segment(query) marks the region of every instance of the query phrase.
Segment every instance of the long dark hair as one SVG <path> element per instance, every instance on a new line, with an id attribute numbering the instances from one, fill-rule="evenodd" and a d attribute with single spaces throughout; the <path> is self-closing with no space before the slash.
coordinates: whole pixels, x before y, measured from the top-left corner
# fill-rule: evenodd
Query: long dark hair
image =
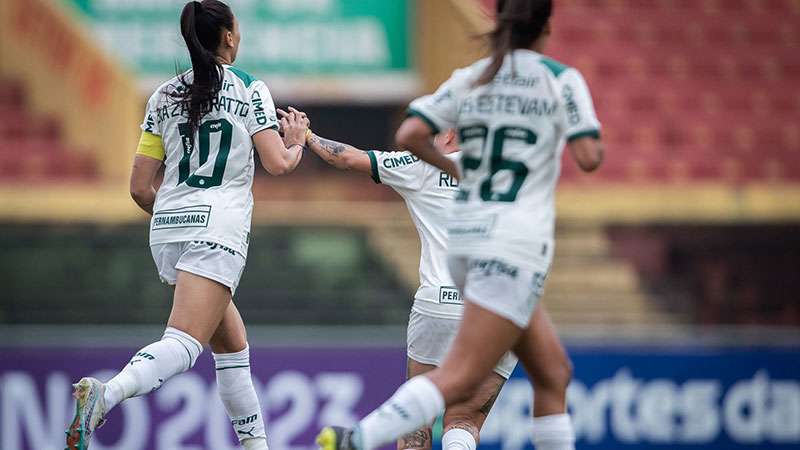
<path id="1" fill-rule="evenodd" d="M 552 14 L 553 9 L 552 0 L 498 0 L 496 7 L 496 24 L 494 30 L 488 34 L 491 51 L 491 61 L 479 78 L 475 85 L 485 85 L 492 81 L 502 66 L 507 53 L 518 48 L 529 48 L 533 42 L 540 37 Z"/>
<path id="2" fill-rule="evenodd" d="M 210 111 L 221 88 L 224 73 L 215 53 L 219 46 L 223 30 L 233 31 L 234 23 L 234 16 L 227 4 L 217 0 L 202 0 L 202 2 L 190 1 L 183 8 L 180 20 L 181 32 L 190 55 L 192 66 L 193 80 L 188 82 L 185 75 L 179 75 L 179 80 L 182 86 L 170 95 L 181 103 L 183 111 L 188 111 L 189 122 L 193 130 L 197 128 L 201 119 Z"/>

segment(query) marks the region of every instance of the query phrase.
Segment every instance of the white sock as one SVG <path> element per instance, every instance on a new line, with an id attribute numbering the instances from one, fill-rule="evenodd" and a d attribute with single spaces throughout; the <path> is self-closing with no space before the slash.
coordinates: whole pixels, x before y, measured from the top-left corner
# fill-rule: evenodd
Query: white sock
<path id="1" fill-rule="evenodd" d="M 245 450 L 268 450 L 264 424 L 259 400 L 253 385 L 250 371 L 249 354 L 249 346 L 240 352 L 224 354 L 213 354 L 215 364 L 218 389 L 221 400 L 230 418 L 238 439 Z"/>
<path id="2" fill-rule="evenodd" d="M 394 441 L 407 434 L 432 423 L 439 414 L 444 410 L 445 404 L 442 394 L 436 386 L 426 376 L 418 376 L 411 379 L 401 386 L 389 400 L 362 420 L 355 429 L 353 441 L 359 450 L 371 450 Z"/>
<path id="3" fill-rule="evenodd" d="M 447 431 L 442 438 L 442 450 L 476 450 L 477 444 L 473 435 L 466 430 L 458 428 L 454 428 Z"/>
<path id="4" fill-rule="evenodd" d="M 104 398 L 106 406 L 106 413 L 122 401 L 129 398 L 147 394 L 157 389 L 170 378 L 191 368 L 194 364 L 203 349 L 202 345 L 190 335 L 174 328 L 168 327 L 161 340 L 147 346 L 138 351 L 127 365 L 114 377 L 107 383 Z"/>
<path id="5" fill-rule="evenodd" d="M 575 434 L 569 414 L 558 414 L 538 417 L 534 417 L 533 422 L 533 442 L 536 450 L 574 450 Z"/>

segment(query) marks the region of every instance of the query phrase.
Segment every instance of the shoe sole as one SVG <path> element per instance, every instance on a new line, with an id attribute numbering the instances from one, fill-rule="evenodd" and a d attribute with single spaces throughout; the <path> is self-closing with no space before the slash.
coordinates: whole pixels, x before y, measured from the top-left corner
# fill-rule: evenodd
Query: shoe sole
<path id="1" fill-rule="evenodd" d="M 337 438 L 335 430 L 329 427 L 325 427 L 318 435 L 316 438 L 316 442 L 320 450 L 336 450 L 336 444 Z"/>
<path id="2" fill-rule="evenodd" d="M 81 380 L 79 383 L 73 384 L 74 391 L 72 395 L 76 400 L 76 409 L 74 418 L 66 433 L 67 437 L 65 450 L 87 450 L 88 446 L 85 440 L 84 430 L 82 427 L 81 409 L 85 406 L 87 394 L 91 388 L 91 384 L 85 380 Z"/>

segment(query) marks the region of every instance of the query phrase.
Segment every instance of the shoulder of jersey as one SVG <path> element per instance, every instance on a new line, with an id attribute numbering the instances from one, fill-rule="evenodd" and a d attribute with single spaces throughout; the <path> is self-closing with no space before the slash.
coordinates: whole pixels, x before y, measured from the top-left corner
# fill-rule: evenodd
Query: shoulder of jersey
<path id="1" fill-rule="evenodd" d="M 236 78 L 242 82 L 245 88 L 250 88 L 252 84 L 258 81 L 258 79 L 254 77 L 245 71 L 236 67 L 232 66 L 227 66 L 226 70 L 233 74 Z"/>
<path id="2" fill-rule="evenodd" d="M 573 68 L 553 59 L 546 56 L 540 56 L 539 62 L 547 68 L 552 75 L 556 78 L 558 78 L 564 73 Z"/>

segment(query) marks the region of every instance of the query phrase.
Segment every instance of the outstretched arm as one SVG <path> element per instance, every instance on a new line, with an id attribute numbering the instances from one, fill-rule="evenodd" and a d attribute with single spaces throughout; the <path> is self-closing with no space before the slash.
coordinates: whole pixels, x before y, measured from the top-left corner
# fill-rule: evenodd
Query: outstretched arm
<path id="1" fill-rule="evenodd" d="M 323 138 L 312 133 L 307 140 L 307 146 L 321 158 L 329 164 L 341 170 L 352 170 L 368 174 L 372 172 L 370 161 L 367 153 L 350 145 Z"/>
<path id="2" fill-rule="evenodd" d="M 445 157 L 433 144 L 432 140 L 434 132 L 430 125 L 425 122 L 418 117 L 407 117 L 396 133 L 396 140 L 400 145 L 414 154 L 424 161 L 441 169 L 457 179 L 460 177 L 456 164 L 451 160 Z"/>

